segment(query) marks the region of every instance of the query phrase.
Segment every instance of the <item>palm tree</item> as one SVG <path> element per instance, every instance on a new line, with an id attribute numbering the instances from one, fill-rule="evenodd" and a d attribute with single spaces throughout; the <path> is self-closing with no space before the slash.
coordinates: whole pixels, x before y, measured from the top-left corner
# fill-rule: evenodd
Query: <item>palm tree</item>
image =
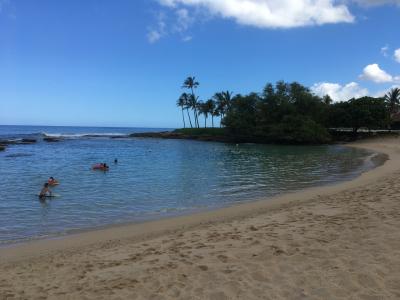
<path id="1" fill-rule="evenodd" d="M 215 101 L 213 101 L 214 103 L 214 108 L 211 114 L 212 118 L 212 127 L 214 127 L 214 117 L 218 117 L 220 116 L 220 112 L 218 108 L 215 103 Z"/>
<path id="2" fill-rule="evenodd" d="M 198 116 L 201 116 L 203 113 L 205 116 L 205 111 L 204 102 L 200 101 L 198 102 L 197 103 L 197 108 Z M 205 119 L 205 128 L 206 126 L 206 117 Z"/>
<path id="3" fill-rule="evenodd" d="M 233 93 L 229 91 L 224 92 L 216 93 L 213 98 L 215 99 L 218 110 L 221 117 L 221 122 L 222 120 L 229 109 L 230 108 L 232 99 Z"/>
<path id="4" fill-rule="evenodd" d="M 191 123 L 191 118 L 189 113 L 190 103 L 190 95 L 186 94 L 188 93 L 183 93 L 178 100 L 177 103 L 177 105 L 182 107 L 182 109 L 186 110 L 187 112 L 187 114 L 191 128 L 193 128 L 192 121 Z M 178 103 L 183 103 L 183 108 L 181 105 L 178 105 Z"/>
<path id="5" fill-rule="evenodd" d="M 193 95 L 188 95 L 188 107 L 189 107 L 194 110 L 195 123 L 195 127 L 199 128 L 198 113 L 198 97 L 196 97 Z"/>
<path id="6" fill-rule="evenodd" d="M 208 100 L 207 102 L 199 102 L 199 114 L 203 114 L 204 115 L 205 123 L 205 128 L 207 128 L 207 120 L 210 113 L 212 116 L 213 106 L 214 104 L 212 100 Z"/>
<path id="7" fill-rule="evenodd" d="M 194 91 L 199 85 L 199 82 L 197 82 L 194 76 L 190 76 L 186 78 L 183 84 L 182 88 L 186 88 L 191 90 L 191 97 L 190 101 L 189 101 L 191 105 L 189 106 L 194 110 L 195 122 L 195 127 L 196 125 L 199 129 L 199 124 L 197 114 L 197 103 L 198 97 L 196 98 Z"/>
<path id="8" fill-rule="evenodd" d="M 177 106 L 181 108 L 183 123 L 185 129 L 186 127 L 184 113 L 184 109 L 186 109 L 187 102 L 186 104 L 187 98 L 187 96 L 184 92 L 179 98 L 176 103 Z"/>
<path id="9" fill-rule="evenodd" d="M 391 116 L 397 112 L 400 101 L 400 89 L 398 88 L 392 88 L 384 97 L 386 102 L 388 103 L 389 109 Z"/>
<path id="10" fill-rule="evenodd" d="M 227 91 L 226 92 L 222 92 L 222 94 L 224 98 L 226 105 L 227 108 L 230 108 L 233 94 L 233 92 Z"/>
<path id="11" fill-rule="evenodd" d="M 182 87 L 183 88 L 187 88 L 191 90 L 192 94 L 193 96 L 194 94 L 194 89 L 198 87 L 199 86 L 199 82 L 196 81 L 194 76 L 190 76 L 186 78 Z"/>
<path id="12" fill-rule="evenodd" d="M 208 113 L 211 115 L 212 121 L 212 127 L 214 127 L 214 116 L 216 116 L 216 114 L 215 114 L 217 110 L 216 109 L 216 104 L 214 100 L 212 99 L 210 99 L 205 102 L 205 105 L 207 108 Z"/>

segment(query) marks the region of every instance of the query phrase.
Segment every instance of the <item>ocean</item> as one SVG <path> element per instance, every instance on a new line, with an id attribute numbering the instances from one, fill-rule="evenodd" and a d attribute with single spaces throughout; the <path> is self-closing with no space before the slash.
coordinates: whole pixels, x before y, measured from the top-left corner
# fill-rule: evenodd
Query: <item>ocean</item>
<path id="1" fill-rule="evenodd" d="M 314 186 L 326 185 L 355 178 L 363 172 L 374 167 L 371 157 L 373 153 L 366 150 L 334 145 L 312 146 L 287 146 L 244 144 L 240 145 L 186 140 L 172 140 L 126 137 L 129 133 L 166 130 L 161 128 L 114 128 L 80 127 L 18 126 L 0 126 L 0 140 L 19 140 L 23 138 L 32 138 L 38 141 L 33 144 L 8 146 L 6 150 L 0 153 L 0 246 L 35 239 L 56 237 L 77 231 L 130 222 L 139 222 L 224 207 Z M 40 202 L 37 194 L 51 175 L 61 182 L 52 191 L 60 196 Z M 102 161 L 111 166 L 108 172 L 94 171 L 91 166 Z M 51 143 L 43 141 L 44 137 L 60 137 L 62 141 Z"/>

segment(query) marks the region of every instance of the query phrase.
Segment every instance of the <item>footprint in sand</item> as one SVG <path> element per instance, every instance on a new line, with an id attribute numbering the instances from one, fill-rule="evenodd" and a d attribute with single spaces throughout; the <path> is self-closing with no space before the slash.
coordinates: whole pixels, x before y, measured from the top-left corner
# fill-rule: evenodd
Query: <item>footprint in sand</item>
<path id="1" fill-rule="evenodd" d="M 218 255 L 217 257 L 221 262 L 226 263 L 228 262 L 228 257 L 224 255 Z"/>
<path id="2" fill-rule="evenodd" d="M 201 269 L 203 271 L 207 271 L 208 270 L 208 266 L 204 265 L 200 265 L 198 266 L 200 270 Z"/>

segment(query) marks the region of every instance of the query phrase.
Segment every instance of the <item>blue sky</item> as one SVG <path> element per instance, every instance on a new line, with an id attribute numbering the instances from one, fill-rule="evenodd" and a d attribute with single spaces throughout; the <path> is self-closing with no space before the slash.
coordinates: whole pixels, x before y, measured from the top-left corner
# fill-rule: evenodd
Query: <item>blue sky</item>
<path id="1" fill-rule="evenodd" d="M 267 82 L 286 81 L 298 81 L 310 87 L 317 94 L 329 94 L 336 100 L 346 100 L 352 96 L 379 95 L 391 87 L 400 85 L 400 0 L 213 0 L 122 0 L 116 1 L 96 0 L 36 0 L 0 0 L 0 124 L 66 125 L 163 127 L 181 127 L 180 112 L 174 104 L 182 91 L 180 87 L 186 76 L 195 75 L 200 83 L 198 91 L 201 99 L 206 100 L 219 90 L 230 90 L 236 93 L 260 91 Z"/>

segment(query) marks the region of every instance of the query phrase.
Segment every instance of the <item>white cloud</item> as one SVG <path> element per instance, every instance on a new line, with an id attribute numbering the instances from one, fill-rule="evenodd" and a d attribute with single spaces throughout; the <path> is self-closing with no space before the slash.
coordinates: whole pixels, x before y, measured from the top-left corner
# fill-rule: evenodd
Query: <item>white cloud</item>
<path id="1" fill-rule="evenodd" d="M 400 48 L 396 50 L 395 49 L 394 56 L 395 60 L 400 63 Z"/>
<path id="2" fill-rule="evenodd" d="M 332 100 L 336 102 L 341 101 L 346 101 L 352 98 L 358 98 L 369 95 L 368 89 L 360 87 L 358 83 L 354 82 L 351 82 L 345 85 L 338 84 L 338 83 L 321 82 L 315 84 L 311 87 L 311 91 L 315 94 L 321 97 L 328 95 L 332 98 Z"/>
<path id="3" fill-rule="evenodd" d="M 157 42 L 160 38 L 161 40 L 162 35 L 159 31 L 155 30 L 149 30 L 149 31 L 147 35 L 148 40 L 150 43 L 154 43 Z"/>
<path id="4" fill-rule="evenodd" d="M 148 29 L 147 38 L 150 43 L 154 43 L 161 39 L 161 38 L 167 34 L 166 31 L 166 25 L 165 20 L 164 22 L 165 17 L 163 13 L 159 13 L 157 17 L 157 21 L 156 28 L 150 28 Z"/>
<path id="5" fill-rule="evenodd" d="M 183 9 L 178 9 L 176 12 L 177 19 L 176 21 L 175 30 L 178 32 L 183 32 L 187 30 L 193 21 L 189 14 L 189 12 L 187 9 L 181 8 Z"/>
<path id="6" fill-rule="evenodd" d="M 174 15 L 169 15 L 164 11 L 160 11 L 157 16 L 157 20 L 155 25 L 148 28 L 147 38 L 150 43 L 154 43 L 158 41 L 162 38 L 169 35 L 176 34 L 181 35 L 181 40 L 185 42 L 189 42 L 193 37 L 186 33 L 194 21 L 194 19 L 186 8 L 179 8 L 174 11 Z"/>
<path id="7" fill-rule="evenodd" d="M 393 82 L 393 76 L 389 74 L 385 71 L 380 68 L 378 64 L 372 64 L 368 65 L 364 68 L 363 73 L 360 77 L 361 79 L 368 80 L 372 81 L 376 83 L 382 83 Z"/>
<path id="8" fill-rule="evenodd" d="M 387 45 L 381 48 L 381 54 L 385 57 L 389 56 L 388 55 L 389 46 Z"/>
<path id="9" fill-rule="evenodd" d="M 355 20 L 345 4 L 337 4 L 335 0 L 238 0 L 158 0 L 160 4 L 175 9 L 179 9 L 183 7 L 205 8 L 210 14 L 235 20 L 238 24 L 254 26 L 261 28 L 289 28 L 312 25 L 319 25 L 332 23 L 351 22 Z"/>
<path id="10" fill-rule="evenodd" d="M 191 36 L 184 36 L 182 39 L 183 42 L 188 42 L 192 40 L 194 38 Z"/>

